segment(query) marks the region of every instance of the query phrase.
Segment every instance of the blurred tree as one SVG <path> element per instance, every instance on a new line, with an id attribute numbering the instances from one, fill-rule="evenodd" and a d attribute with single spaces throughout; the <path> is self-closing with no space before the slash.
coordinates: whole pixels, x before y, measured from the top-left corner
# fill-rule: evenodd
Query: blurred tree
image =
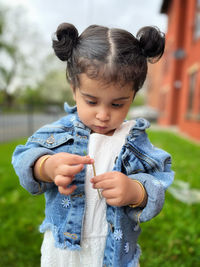
<path id="1" fill-rule="evenodd" d="M 14 106 L 17 107 L 18 111 L 23 110 L 27 106 L 31 105 L 34 110 L 43 110 L 48 109 L 49 106 L 59 106 L 60 111 L 64 110 L 63 109 L 63 103 L 66 102 L 73 107 L 74 103 L 72 92 L 69 85 L 66 81 L 65 75 L 58 70 L 52 70 L 38 83 L 36 87 L 32 87 L 28 86 L 25 88 L 21 89 L 21 87 L 16 88 L 15 92 L 13 94 L 14 102 Z M 1 100 L 1 93 L 0 95 L 0 102 Z"/>
<path id="2" fill-rule="evenodd" d="M 13 94 L 15 101 L 15 106 L 19 107 L 19 108 L 21 107 L 22 111 L 28 105 L 38 106 L 38 107 L 44 104 L 43 101 L 40 91 L 36 89 L 29 86 L 26 86 L 28 87 L 22 90 L 21 90 L 20 86 L 18 89 L 17 87 L 15 91 Z"/>
<path id="3" fill-rule="evenodd" d="M 32 26 L 31 28 L 25 15 L 26 14 L 25 10 L 21 7 L 12 9 L 4 6 L 0 2 L 0 85 L 1 103 L 7 106 L 11 106 L 13 101 L 13 92 L 15 88 L 20 86 L 25 88 L 33 82 L 34 64 L 41 55 L 38 50 L 38 46 L 42 46 L 40 42 L 42 42 L 42 38 L 34 31 Z"/>
<path id="4" fill-rule="evenodd" d="M 66 81 L 64 65 L 50 51 L 50 47 L 47 46 L 41 35 L 34 31 L 34 23 L 30 27 L 30 22 L 26 16 L 26 10 L 16 7 L 13 9 L 4 7 L 0 2 L 0 104 L 4 104 L 9 110 L 15 103 L 19 108 L 19 104 L 27 104 L 42 105 L 46 103 L 50 104 L 60 104 L 66 101 L 70 104 L 74 103 L 69 85 Z"/>
<path id="5" fill-rule="evenodd" d="M 14 94 L 15 100 L 15 104 L 19 105 L 24 105 L 32 103 L 34 105 L 34 109 L 39 109 L 45 105 L 57 105 L 63 108 L 63 102 L 67 101 L 69 105 L 74 105 L 73 94 L 72 96 L 72 91 L 69 84 L 66 80 L 65 69 L 65 63 L 61 62 L 51 53 L 43 60 L 41 60 L 40 65 L 41 74 L 39 79 L 38 79 L 36 84 L 31 86 L 27 86 L 26 88 L 19 87 L 15 90 Z"/>
<path id="6" fill-rule="evenodd" d="M 63 104 L 64 100 L 68 102 L 68 104 L 73 105 L 74 103 L 72 92 L 68 82 L 66 80 L 65 73 L 64 71 L 56 70 L 54 69 L 47 73 L 43 80 L 39 83 L 38 88 L 41 92 L 41 95 L 44 100 L 45 98 L 47 102 L 54 103 Z"/>
<path id="7" fill-rule="evenodd" d="M 0 87 L 1 91 L 2 89 L 1 96 L 1 102 L 3 99 L 6 103 L 10 103 L 11 99 L 12 99 L 8 92 L 8 87 L 14 77 L 16 68 L 15 69 L 16 61 L 16 49 L 14 45 L 13 44 L 9 44 L 4 38 L 3 39 L 6 26 L 6 15 L 8 11 L 0 5 L 0 50 L 1 56 L 0 75 L 1 80 Z M 11 67 L 9 72 L 4 65 L 1 63 L 3 62 L 2 57 L 6 55 L 13 59 L 13 63 Z"/>

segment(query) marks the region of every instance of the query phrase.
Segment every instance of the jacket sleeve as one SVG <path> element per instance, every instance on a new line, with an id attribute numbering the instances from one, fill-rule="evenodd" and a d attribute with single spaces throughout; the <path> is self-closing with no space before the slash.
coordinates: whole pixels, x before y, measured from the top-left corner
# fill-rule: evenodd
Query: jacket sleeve
<path id="1" fill-rule="evenodd" d="M 67 150 L 69 143 L 72 143 L 73 139 L 72 132 L 73 126 L 73 122 L 74 114 L 63 117 L 57 121 L 50 124 L 45 125 L 34 133 L 28 140 L 26 144 L 17 146 L 13 154 L 12 161 L 15 171 L 19 178 L 20 183 L 26 190 L 32 194 L 40 194 L 50 189 L 56 185 L 52 182 L 53 183 L 39 181 L 35 179 L 33 173 L 33 169 L 34 165 L 38 158 L 46 154 L 52 155 L 56 153 L 61 152 L 61 149 L 64 145 L 64 149 L 63 151 Z"/>
<path id="2" fill-rule="evenodd" d="M 34 178 L 33 171 L 33 167 L 37 159 L 42 156 L 46 154 L 53 154 L 53 151 L 51 150 L 32 143 L 29 140 L 25 145 L 21 145 L 17 146 L 13 154 L 12 159 L 12 163 L 16 173 L 18 175 L 21 186 L 25 188 L 30 193 L 35 195 L 40 194 L 51 188 L 55 184 L 39 181 L 38 181 Z"/>
<path id="3" fill-rule="evenodd" d="M 122 160 L 117 163 L 121 164 L 117 167 L 132 179 L 136 179 L 142 183 L 147 193 L 148 197 L 147 204 L 143 209 L 126 207 L 126 211 L 129 217 L 135 220 L 140 212 L 140 222 L 144 222 L 149 220 L 156 216 L 161 210 L 164 204 L 165 197 L 165 193 L 166 189 L 170 186 L 173 181 L 174 177 L 174 173 L 171 169 L 171 158 L 170 154 L 163 150 L 155 147 L 151 144 L 145 131 L 145 129 L 149 127 L 149 123 L 143 119 L 139 119 L 127 137 L 124 147 L 122 148 L 121 155 L 119 156 Z"/>
<path id="4" fill-rule="evenodd" d="M 163 170 L 163 172 L 152 172 L 151 174 L 147 173 L 140 173 L 128 176 L 132 179 L 135 179 L 141 182 L 143 185 L 147 193 L 148 197 L 146 206 L 142 210 L 141 208 L 141 213 L 139 218 L 140 222 L 144 222 L 149 220 L 151 219 L 160 213 L 164 204 L 165 196 L 166 185 L 165 181 L 163 184 L 163 181 L 165 176 L 168 182 L 168 186 L 172 183 L 174 175 L 174 172 L 170 170 Z M 129 208 L 128 212 L 131 217 L 132 217 L 132 213 L 134 209 L 130 208 Z M 136 208 L 136 209 L 138 213 L 138 209 Z"/>

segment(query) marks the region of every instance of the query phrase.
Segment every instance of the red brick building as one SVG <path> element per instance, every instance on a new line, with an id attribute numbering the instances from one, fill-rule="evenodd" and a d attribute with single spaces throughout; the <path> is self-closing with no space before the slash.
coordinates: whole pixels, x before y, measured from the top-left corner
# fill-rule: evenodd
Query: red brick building
<path id="1" fill-rule="evenodd" d="M 159 124 L 164 125 L 177 125 L 181 131 L 194 138 L 200 141 L 200 0 L 163 0 L 161 8 L 161 13 L 168 15 L 168 29 L 166 35 L 166 47 L 164 55 L 160 62 L 150 67 L 148 99 L 148 104 L 160 111 Z"/>

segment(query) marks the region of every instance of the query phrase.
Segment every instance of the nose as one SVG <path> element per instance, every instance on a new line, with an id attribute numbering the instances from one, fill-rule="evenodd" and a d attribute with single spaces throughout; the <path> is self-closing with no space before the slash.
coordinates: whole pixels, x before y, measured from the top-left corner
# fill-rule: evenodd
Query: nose
<path id="1" fill-rule="evenodd" d="M 104 122 L 109 120 L 110 119 L 110 115 L 109 110 L 105 108 L 102 108 L 98 110 L 96 114 L 96 119 L 98 119 L 100 121 Z"/>

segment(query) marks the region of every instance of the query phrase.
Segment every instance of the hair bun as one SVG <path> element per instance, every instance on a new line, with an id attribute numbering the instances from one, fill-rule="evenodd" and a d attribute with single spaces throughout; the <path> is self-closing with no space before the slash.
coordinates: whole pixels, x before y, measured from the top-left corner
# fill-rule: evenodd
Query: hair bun
<path id="1" fill-rule="evenodd" d="M 78 41 L 78 32 L 74 25 L 73 25 L 69 23 L 63 23 L 59 25 L 55 34 L 56 35 L 54 36 L 58 38 L 53 39 L 53 48 L 55 53 L 57 57 L 63 61 L 67 61 L 70 57 L 72 53 L 73 49 L 76 45 Z"/>
<path id="2" fill-rule="evenodd" d="M 164 52 L 165 44 L 165 34 L 160 31 L 157 27 L 145 27 L 141 29 L 140 29 L 137 34 L 136 36 L 139 42 L 140 47 L 143 55 L 147 58 L 150 63 L 154 63 L 158 61 L 160 59 Z"/>

